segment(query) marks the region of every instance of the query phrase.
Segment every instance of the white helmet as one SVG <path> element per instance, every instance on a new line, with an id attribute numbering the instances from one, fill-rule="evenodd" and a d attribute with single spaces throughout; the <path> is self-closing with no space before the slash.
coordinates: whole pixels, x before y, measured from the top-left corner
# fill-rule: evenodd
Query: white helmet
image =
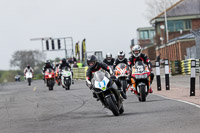
<path id="1" fill-rule="evenodd" d="M 118 54 L 118 59 L 119 61 L 123 61 L 125 58 L 125 53 L 122 51 L 121 50 Z"/>
<path id="2" fill-rule="evenodd" d="M 135 57 L 139 57 L 142 51 L 141 47 L 138 45 L 136 45 L 132 47 L 131 51 L 132 53 Z"/>
<path id="3" fill-rule="evenodd" d="M 109 62 L 111 62 L 112 58 L 112 54 L 111 53 L 107 53 L 106 56 L 106 60 Z"/>

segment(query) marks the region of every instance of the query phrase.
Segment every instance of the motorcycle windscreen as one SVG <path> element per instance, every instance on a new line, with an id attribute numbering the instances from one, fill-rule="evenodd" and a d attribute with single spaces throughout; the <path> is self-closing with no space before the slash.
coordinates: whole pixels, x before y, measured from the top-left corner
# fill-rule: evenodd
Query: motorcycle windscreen
<path id="1" fill-rule="evenodd" d="M 116 66 L 123 70 L 127 65 L 125 63 L 121 63 Z"/>
<path id="2" fill-rule="evenodd" d="M 145 70 L 145 64 L 141 61 L 140 61 L 136 62 L 136 63 L 132 70 L 134 74 L 135 73 L 143 73 Z"/>
<path id="3" fill-rule="evenodd" d="M 98 72 L 95 72 L 94 76 L 94 80 L 98 82 L 104 81 L 103 80 L 105 76 L 105 73 L 101 71 L 96 71 Z"/>

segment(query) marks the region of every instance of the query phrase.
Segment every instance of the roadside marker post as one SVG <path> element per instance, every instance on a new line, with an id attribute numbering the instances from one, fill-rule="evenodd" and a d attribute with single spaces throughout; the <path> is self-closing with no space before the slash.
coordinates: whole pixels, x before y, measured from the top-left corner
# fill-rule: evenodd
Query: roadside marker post
<path id="1" fill-rule="evenodd" d="M 160 62 L 156 62 L 156 72 L 157 86 L 157 90 L 160 91 L 161 91 L 161 84 L 160 71 Z"/>
<path id="2" fill-rule="evenodd" d="M 195 85 L 196 71 L 196 60 L 191 60 L 191 73 L 190 86 L 190 96 L 195 96 Z"/>
<path id="3" fill-rule="evenodd" d="M 169 75 L 169 60 L 167 59 L 165 59 L 165 78 L 166 90 L 170 90 L 170 86 Z"/>

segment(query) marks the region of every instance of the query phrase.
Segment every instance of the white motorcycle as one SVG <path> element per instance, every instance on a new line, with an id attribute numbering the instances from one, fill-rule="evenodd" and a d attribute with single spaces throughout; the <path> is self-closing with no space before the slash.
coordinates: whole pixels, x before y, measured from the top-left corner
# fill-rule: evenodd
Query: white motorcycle
<path id="1" fill-rule="evenodd" d="M 25 77 L 27 81 L 29 86 L 31 85 L 32 77 L 33 77 L 32 72 L 28 71 L 27 71 L 25 75 Z"/>
<path id="2" fill-rule="evenodd" d="M 62 87 L 66 89 L 66 90 L 70 90 L 70 87 L 72 83 L 72 74 L 71 70 L 67 67 L 66 66 L 63 70 L 62 68 L 61 75 L 61 81 Z"/>
<path id="3" fill-rule="evenodd" d="M 106 71 L 105 73 L 101 71 L 98 71 L 94 73 L 94 78 L 92 79 L 93 91 L 97 96 L 98 98 L 102 103 L 105 107 L 112 111 L 112 113 L 116 116 L 123 113 L 124 111 L 123 103 L 123 99 L 120 94 L 120 92 L 117 87 L 117 86 L 110 77 L 108 73 Z"/>

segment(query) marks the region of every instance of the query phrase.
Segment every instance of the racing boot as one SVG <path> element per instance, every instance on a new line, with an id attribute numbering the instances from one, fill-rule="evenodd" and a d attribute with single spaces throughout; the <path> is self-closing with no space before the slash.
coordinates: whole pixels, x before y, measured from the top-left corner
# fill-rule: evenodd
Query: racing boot
<path id="1" fill-rule="evenodd" d="M 153 91 L 151 87 L 150 88 L 148 91 L 149 93 L 153 93 Z"/>
<path id="2" fill-rule="evenodd" d="M 127 96 L 122 89 L 121 85 L 119 81 L 116 81 L 116 83 L 120 92 L 122 97 L 125 99 L 127 99 Z"/>
<path id="3" fill-rule="evenodd" d="M 93 97 L 96 98 L 97 101 L 99 101 L 99 99 L 95 93 L 93 91 Z"/>

